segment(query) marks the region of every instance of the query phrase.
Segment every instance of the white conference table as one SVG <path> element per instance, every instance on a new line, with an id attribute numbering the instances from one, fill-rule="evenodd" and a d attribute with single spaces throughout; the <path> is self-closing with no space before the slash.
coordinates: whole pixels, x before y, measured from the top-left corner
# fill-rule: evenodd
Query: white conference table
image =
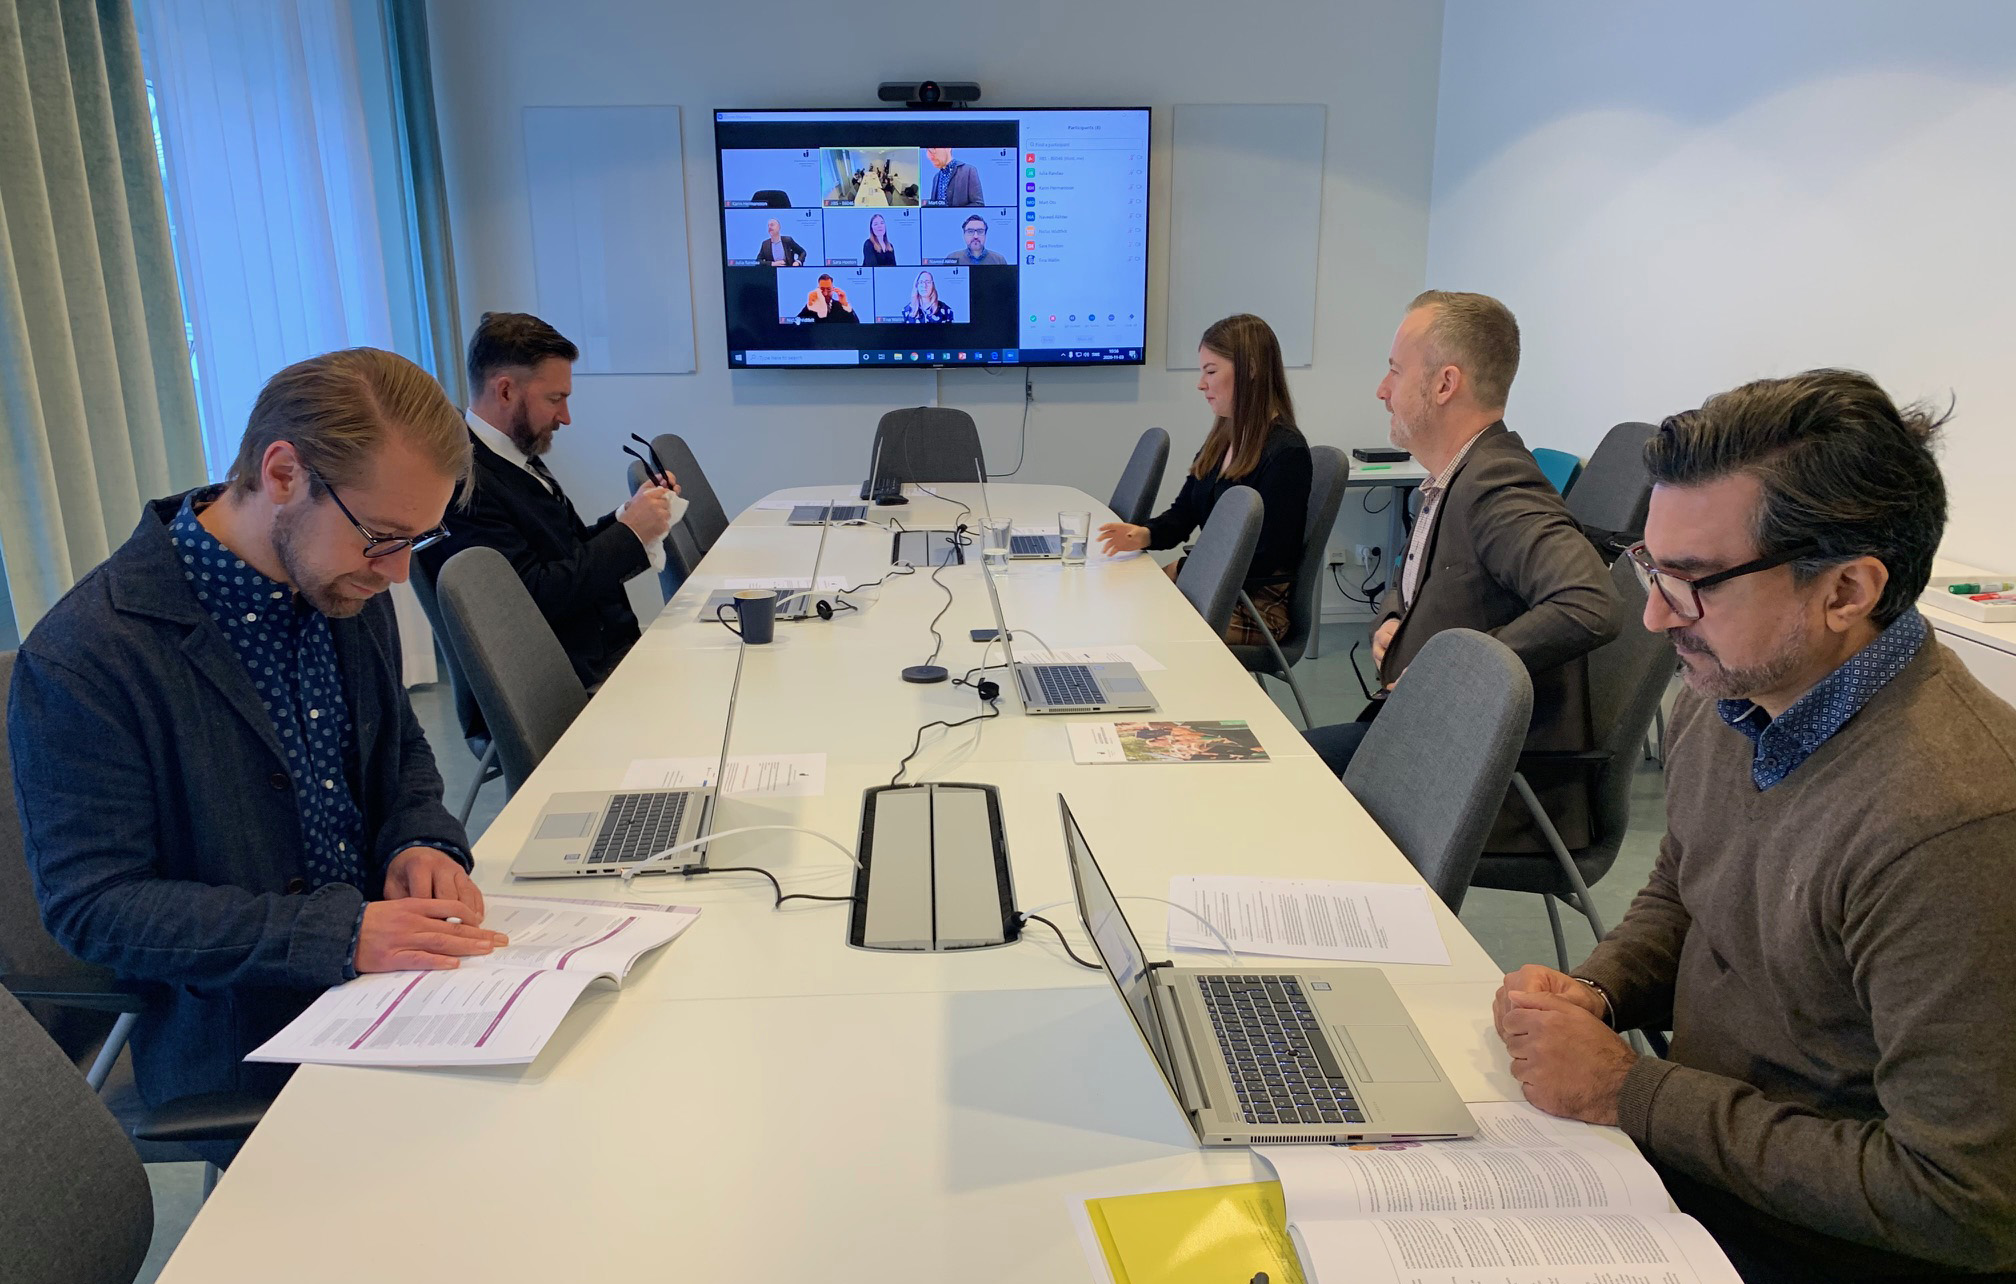
<path id="1" fill-rule="evenodd" d="M 856 951 L 845 944 L 847 906 L 798 901 L 774 910 L 768 884 L 755 875 L 638 878 L 630 894 L 702 907 L 701 919 L 681 939 L 641 961 L 622 987 L 588 993 L 530 1067 L 442 1072 L 302 1067 L 199 1214 L 161 1278 L 171 1284 L 266 1280 L 1093 1279 L 1071 1206 L 1084 1196 L 1265 1177 L 1248 1151 L 1200 1152 L 1103 975 L 1074 966 L 1039 924 L 1003 948 L 943 955 Z M 1145 675 L 1161 707 L 1155 717 L 1248 719 L 1272 760 L 1244 765 L 1075 766 L 1063 730 L 1071 718 L 1026 716 L 1004 695 L 1000 718 L 948 732 L 931 732 L 905 779 L 984 781 L 1000 788 L 1018 907 L 1032 909 L 1070 897 L 1056 797 L 1067 797 L 1116 893 L 1165 896 L 1171 874 L 1250 874 L 1418 883 L 1418 876 L 1148 558 L 1015 564 L 1000 580 L 1005 617 L 1057 647 L 1136 643 L 1167 667 Z M 832 620 L 778 624 L 777 642 L 748 650 L 731 747 L 735 755 L 825 752 L 824 794 L 759 801 L 731 796 L 721 804 L 716 831 L 757 824 L 799 825 L 832 836 L 851 848 L 864 788 L 888 782 L 917 727 L 979 711 L 968 688 L 902 682 L 899 670 L 925 660 L 930 618 L 946 604 L 927 572 L 895 578 Z M 489 893 L 617 897 L 615 880 L 512 882 L 506 870 L 548 795 L 618 785 L 638 757 L 715 757 L 738 646 L 698 605 L 725 577 L 809 575 L 818 529 L 785 526 L 786 513 L 758 507 L 741 515 L 477 846 L 477 879 Z M 1486 953 L 1431 896 L 1451 962 L 1385 969 L 1440 1060 L 1467 1100 L 1509 1100 L 1519 1096 L 1488 1022 L 1499 972 Z M 791 891 L 845 894 L 852 878 L 845 857 L 808 835 L 754 832 L 713 843 L 713 865 L 762 865 Z M 967 630 L 994 624 L 978 565 L 945 569 L 951 604 L 941 659 L 956 674 L 982 662 Z M 891 535 L 878 527 L 834 528 L 820 575 L 844 575 L 850 585 L 884 575 Z M 1059 508 L 1108 512 L 1075 489 L 1007 484 L 987 488 L 996 514 L 1053 524 Z M 910 504 L 870 512 L 912 527 L 949 526 L 977 485 L 936 487 Z M 1167 909 L 1145 901 L 1126 906 L 1150 954 L 1165 957 Z M 1069 903 L 1048 912 L 1084 955 L 1090 950 Z M 841 487 L 779 492 L 774 498 L 835 498 Z"/>

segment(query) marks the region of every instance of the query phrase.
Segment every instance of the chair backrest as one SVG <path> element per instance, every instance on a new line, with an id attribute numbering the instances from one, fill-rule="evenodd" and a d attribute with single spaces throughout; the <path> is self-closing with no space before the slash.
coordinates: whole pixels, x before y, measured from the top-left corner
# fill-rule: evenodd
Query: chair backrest
<path id="1" fill-rule="evenodd" d="M 1222 636 L 1227 630 L 1256 547 L 1264 515 L 1264 504 L 1258 492 L 1243 485 L 1227 489 L 1215 504 L 1176 579 L 1176 585 L 1201 613 L 1212 632 Z"/>
<path id="2" fill-rule="evenodd" d="M 1629 422 L 1615 425 L 1599 444 L 1565 498 L 1570 512 L 1610 562 L 1624 548 L 1642 538 L 1652 485 L 1643 460 L 1644 444 L 1658 429 L 1653 424 Z"/>
<path id="3" fill-rule="evenodd" d="M 0 1167 L 0 1279 L 75 1284 L 130 1284 L 147 1256 L 154 1222 L 152 1198 L 143 1165 L 132 1143 L 76 1067 L 13 997 L 0 991 L 0 1151 L 7 1159 Z"/>
<path id="4" fill-rule="evenodd" d="M 14 793 L 10 743 L 6 732 L 7 708 L 16 651 L 0 652 L 0 975 L 97 976 L 109 980 L 112 972 L 74 959 L 44 928 L 26 856 L 25 843 Z M 112 1018 L 106 1014 L 37 1003 L 30 1011 L 73 1061 L 94 1054 L 112 1025 Z M 8 1108 L 0 1101 L 0 1115 Z"/>
<path id="5" fill-rule="evenodd" d="M 1530 677 L 1520 659 L 1498 640 L 1472 630 L 1452 629 L 1437 633 L 1413 659 L 1346 768 L 1343 783 L 1452 911 L 1458 911 L 1507 790 L 1529 725 L 1533 697 Z"/>
<path id="6" fill-rule="evenodd" d="M 1279 644 L 1284 659 L 1291 665 L 1299 661 L 1320 619 L 1321 586 L 1329 542 L 1348 482 L 1349 464 L 1345 452 L 1331 445 L 1311 446 L 1312 478 L 1303 550 L 1290 591 L 1288 629 Z"/>
<path id="7" fill-rule="evenodd" d="M 1601 878 L 1617 855 L 1628 825 L 1632 782 L 1642 755 L 1642 744 L 1678 663 L 1669 636 L 1645 629 L 1641 621 L 1647 596 L 1627 558 L 1619 558 L 1610 569 L 1613 585 L 1624 602 L 1625 622 L 1621 635 L 1587 655 L 1589 710 L 1597 748 L 1610 755 L 1598 770 L 1592 791 L 1591 847 L 1575 853 L 1579 864 L 1594 859 L 1600 866 L 1593 871 L 1584 865 L 1584 879 Z"/>
<path id="8" fill-rule="evenodd" d="M 684 519 L 670 526 L 662 543 L 666 561 L 659 574 L 662 596 L 668 601 L 695 571 L 703 555 Z M 633 495 L 643 486 L 648 475 L 643 465 L 634 461 L 629 464 L 627 472 L 628 492 Z"/>
<path id="9" fill-rule="evenodd" d="M 454 555 L 442 568 L 437 589 L 445 629 L 496 744 L 507 789 L 516 791 L 587 703 L 587 695 L 566 654 L 507 559 L 493 548 L 472 547 Z"/>
<path id="10" fill-rule="evenodd" d="M 1543 474 L 1559 493 L 1566 497 L 1582 470 L 1582 462 L 1578 456 L 1568 452 L 1543 447 L 1534 449 L 1531 453 Z"/>
<path id="11" fill-rule="evenodd" d="M 1164 428 L 1152 427 L 1142 433 L 1116 486 L 1109 506 L 1120 522 L 1137 525 L 1145 523 L 1152 514 L 1154 502 L 1158 496 L 1169 452 L 1170 437 Z"/>
<path id="12" fill-rule="evenodd" d="M 686 527 L 695 550 L 704 557 L 728 528 L 729 519 L 712 485 L 688 444 L 677 434 L 665 433 L 653 438 L 652 445 L 659 458 L 673 474 L 689 507 L 679 524 Z"/>
<path id="13" fill-rule="evenodd" d="M 487 751 L 489 737 L 482 715 L 459 658 L 445 628 L 433 577 L 419 557 L 410 560 L 410 582 L 437 638 L 448 675 L 454 709 L 461 734 L 473 752 L 480 756 Z"/>
<path id="14" fill-rule="evenodd" d="M 976 466 L 984 470 L 984 455 L 975 422 L 966 411 L 951 408 L 917 407 L 890 411 L 880 418 L 867 464 L 882 478 L 908 483 L 974 482 L 978 480 Z"/>

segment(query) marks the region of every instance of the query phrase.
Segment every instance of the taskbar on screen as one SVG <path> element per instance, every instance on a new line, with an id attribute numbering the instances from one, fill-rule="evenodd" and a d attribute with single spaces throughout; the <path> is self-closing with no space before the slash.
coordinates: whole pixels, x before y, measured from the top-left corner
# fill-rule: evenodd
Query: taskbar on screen
<path id="1" fill-rule="evenodd" d="M 1064 349 L 990 348 L 909 348 L 885 350 L 749 350 L 731 352 L 731 364 L 741 366 L 939 365 L 1044 365 L 1122 363 L 1140 364 L 1143 358 L 1139 347 L 1097 347 Z"/>

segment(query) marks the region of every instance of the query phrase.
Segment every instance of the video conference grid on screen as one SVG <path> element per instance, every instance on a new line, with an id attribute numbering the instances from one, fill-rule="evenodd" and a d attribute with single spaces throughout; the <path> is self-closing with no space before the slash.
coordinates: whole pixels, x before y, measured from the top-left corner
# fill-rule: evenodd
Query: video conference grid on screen
<path id="1" fill-rule="evenodd" d="M 911 364 L 1138 364 L 1144 359 L 1149 117 L 1147 109 L 1044 109 L 1020 111 L 719 111 L 715 118 L 724 254 L 724 299 L 730 364 L 737 367 Z"/>

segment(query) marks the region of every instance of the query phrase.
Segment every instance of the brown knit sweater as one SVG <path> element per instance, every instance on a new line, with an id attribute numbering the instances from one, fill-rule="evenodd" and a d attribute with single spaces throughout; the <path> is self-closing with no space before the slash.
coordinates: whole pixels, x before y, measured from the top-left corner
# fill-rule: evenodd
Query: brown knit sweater
<path id="1" fill-rule="evenodd" d="M 1663 1168 L 1734 1198 L 1721 1201 L 1764 1239 L 1792 1243 L 1823 1278 L 1914 1269 L 1987 1270 L 2016 1268 L 2016 739 L 2016 712 L 1985 689 L 1946 648 L 1929 638 L 1904 671 L 1778 786 L 1760 793 L 1749 776 L 1753 745 L 1719 719 L 1713 702 L 1685 693 L 1675 711 L 1668 753 L 1668 831 L 1649 884 L 1577 973 L 1605 985 L 1617 1004 L 1618 1028 L 1672 1028 L 1671 1060 L 1643 1059 L 1628 1075 L 1619 1105 L 1621 1127 Z"/>

